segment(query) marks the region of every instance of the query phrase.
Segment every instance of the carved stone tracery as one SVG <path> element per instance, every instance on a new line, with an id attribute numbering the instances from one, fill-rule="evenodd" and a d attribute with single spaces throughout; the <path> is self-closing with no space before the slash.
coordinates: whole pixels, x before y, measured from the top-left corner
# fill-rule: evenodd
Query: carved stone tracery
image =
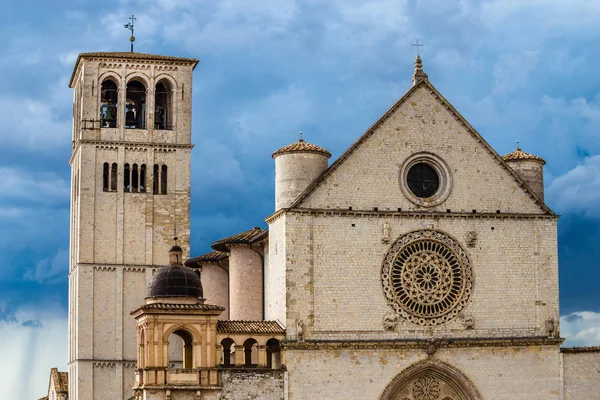
<path id="1" fill-rule="evenodd" d="M 398 238 L 385 257 L 382 269 L 382 280 L 384 292 L 388 302 L 397 313 L 407 320 L 423 326 L 432 326 L 447 322 L 457 316 L 466 305 L 473 288 L 473 277 L 471 263 L 465 250 L 451 237 L 443 233 L 430 229 L 411 232 Z"/>
<path id="2" fill-rule="evenodd" d="M 428 360 L 414 364 L 406 369 L 393 380 L 384 391 L 380 399 L 383 400 L 481 400 L 481 396 L 470 380 L 455 368 L 444 362 L 437 360 Z"/>

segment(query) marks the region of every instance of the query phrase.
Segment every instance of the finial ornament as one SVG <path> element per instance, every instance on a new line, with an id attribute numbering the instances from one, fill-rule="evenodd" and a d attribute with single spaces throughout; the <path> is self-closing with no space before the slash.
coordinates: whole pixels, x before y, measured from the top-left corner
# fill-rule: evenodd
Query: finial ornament
<path id="1" fill-rule="evenodd" d="M 423 44 L 420 44 L 418 39 L 416 39 L 416 44 L 412 44 L 412 46 L 416 48 L 417 55 L 415 61 L 415 67 L 412 79 L 413 86 L 418 82 L 421 80 L 427 80 L 428 78 L 427 74 L 423 71 L 423 66 L 422 61 L 419 54 L 419 47 L 423 47 Z"/>
<path id="2" fill-rule="evenodd" d="M 132 21 L 131 22 L 124 25 L 125 28 L 130 30 L 131 31 L 130 42 L 131 46 L 130 51 L 133 52 L 134 50 L 134 43 L 135 39 L 134 34 L 134 21 L 138 19 L 134 17 L 134 15 L 128 18 Z"/>
<path id="3" fill-rule="evenodd" d="M 300 139 L 299 137 L 299 142 L 303 142 L 304 141 L 303 138 L 303 132 L 301 131 L 299 131 L 299 135 Z"/>
<path id="4" fill-rule="evenodd" d="M 521 150 L 520 148 L 520 144 L 519 140 L 516 140 L 516 150 Z"/>

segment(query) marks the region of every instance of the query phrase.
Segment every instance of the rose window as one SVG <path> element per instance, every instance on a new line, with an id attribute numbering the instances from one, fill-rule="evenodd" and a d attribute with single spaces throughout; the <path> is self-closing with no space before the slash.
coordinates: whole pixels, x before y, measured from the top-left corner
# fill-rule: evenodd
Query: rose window
<path id="1" fill-rule="evenodd" d="M 382 281 L 386 297 L 390 305 L 404 318 L 417 324 L 429 326 L 443 323 L 452 319 L 464 308 L 472 291 L 473 279 L 470 261 L 466 252 L 454 239 L 440 232 L 429 230 L 422 230 L 409 233 L 399 238 L 394 244 L 386 256 L 382 270 Z"/>

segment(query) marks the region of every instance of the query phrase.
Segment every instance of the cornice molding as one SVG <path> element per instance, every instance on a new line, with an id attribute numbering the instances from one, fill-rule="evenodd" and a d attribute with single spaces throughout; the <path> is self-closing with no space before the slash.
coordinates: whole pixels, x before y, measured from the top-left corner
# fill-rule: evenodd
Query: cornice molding
<path id="1" fill-rule="evenodd" d="M 282 341 L 282 347 L 286 350 L 338 350 L 345 349 L 354 350 L 397 349 L 421 349 L 425 350 L 433 344 L 439 349 L 462 348 L 489 348 L 543 346 L 558 346 L 565 340 L 561 338 L 535 337 L 515 338 L 468 338 L 421 340 L 377 340 L 335 341 L 317 340 L 295 341 Z"/>
<path id="2" fill-rule="evenodd" d="M 388 211 L 329 209 L 284 208 L 279 210 L 265 219 L 268 224 L 272 223 L 284 214 L 295 214 L 321 216 L 338 216 L 358 218 L 362 217 L 393 218 L 434 219 L 479 219 L 502 220 L 506 219 L 513 220 L 520 220 L 543 219 L 556 220 L 561 216 L 554 214 L 537 214 L 515 213 L 488 213 L 448 212 L 406 211 Z"/>

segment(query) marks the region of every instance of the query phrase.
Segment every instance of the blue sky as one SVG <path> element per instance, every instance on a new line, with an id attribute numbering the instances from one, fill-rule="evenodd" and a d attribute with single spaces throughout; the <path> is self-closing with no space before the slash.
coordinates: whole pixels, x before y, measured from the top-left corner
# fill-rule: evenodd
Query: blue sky
<path id="1" fill-rule="evenodd" d="M 293 141 L 301 129 L 306 139 L 330 150 L 336 158 L 409 88 L 414 54 L 410 44 L 418 37 L 426 46 L 420 51 L 430 80 L 501 155 L 512 151 L 518 138 L 523 149 L 545 158 L 546 202 L 560 217 L 559 241 L 562 335 L 567 337 L 567 345 L 600 345 L 600 206 L 600 55 L 596 49 L 600 39 L 600 3 L 596 0 L 504 0 L 500 1 L 334 0 L 201 0 L 112 1 L 60 0 L 51 2 L 39 1 L 3 2 L 0 18 L 0 74 L 3 78 L 0 100 L 0 172 L 3 187 L 0 191 L 0 308 L 0 354 L 13 360 L 0 375 L 7 398 L 33 398 L 44 394 L 51 365 L 66 370 L 66 326 L 68 250 L 72 92 L 67 85 L 77 53 L 91 51 L 128 51 L 128 31 L 123 28 L 132 12 L 136 17 L 136 51 L 200 58 L 194 77 L 192 201 L 192 254 L 202 254 L 214 240 L 261 224 L 274 208 L 272 151 Z"/>

